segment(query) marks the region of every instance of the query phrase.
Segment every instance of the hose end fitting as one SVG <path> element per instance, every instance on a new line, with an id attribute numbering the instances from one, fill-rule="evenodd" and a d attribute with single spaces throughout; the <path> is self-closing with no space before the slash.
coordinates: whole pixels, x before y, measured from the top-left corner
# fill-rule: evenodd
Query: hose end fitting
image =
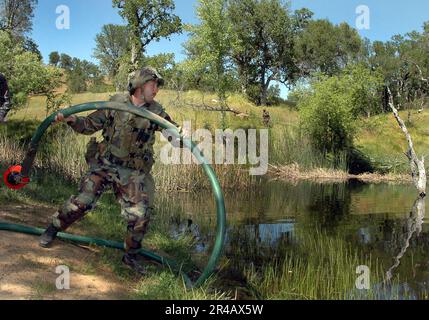
<path id="1" fill-rule="evenodd" d="M 17 190 L 21 189 L 27 185 L 30 181 L 29 177 L 25 177 L 21 176 L 22 166 L 18 165 L 10 167 L 3 175 L 4 181 L 5 183 L 8 188 L 13 190 Z"/>

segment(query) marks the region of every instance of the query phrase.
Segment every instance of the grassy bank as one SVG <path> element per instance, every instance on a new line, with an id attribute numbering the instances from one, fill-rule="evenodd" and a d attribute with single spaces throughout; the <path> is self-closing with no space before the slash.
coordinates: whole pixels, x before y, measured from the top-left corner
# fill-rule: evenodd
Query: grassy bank
<path id="1" fill-rule="evenodd" d="M 274 179 L 281 179 L 291 181 L 301 181 L 301 180 L 322 182 L 329 183 L 347 181 L 352 179 L 367 183 L 378 184 L 378 183 L 401 184 L 409 184 L 413 183 L 412 178 L 410 174 L 392 173 L 383 174 L 375 173 L 367 173 L 356 175 L 350 174 L 343 170 L 318 168 L 314 169 L 301 169 L 298 164 L 295 163 L 290 165 L 277 166 L 271 165 L 269 171 L 269 175 Z"/>
<path id="2" fill-rule="evenodd" d="M 409 165 L 408 160 L 404 154 L 408 148 L 404 135 L 392 114 L 384 114 L 361 120 L 359 133 L 355 142 L 356 146 L 367 156 L 371 159 L 371 161 L 380 173 L 409 173 Z M 426 109 L 422 112 L 412 111 L 411 123 L 406 123 L 408 129 L 412 137 L 415 149 L 418 155 L 427 157 L 429 154 L 429 130 L 427 124 L 429 120 L 429 110 Z M 407 118 L 407 111 L 400 111 L 400 117 L 405 121 Z"/>

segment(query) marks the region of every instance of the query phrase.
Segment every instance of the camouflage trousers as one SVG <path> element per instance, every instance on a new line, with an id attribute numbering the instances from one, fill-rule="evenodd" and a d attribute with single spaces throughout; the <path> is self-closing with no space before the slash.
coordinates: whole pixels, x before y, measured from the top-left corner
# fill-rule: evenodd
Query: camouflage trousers
<path id="1" fill-rule="evenodd" d="M 80 183 L 79 194 L 70 198 L 53 216 L 53 224 L 58 228 L 63 231 L 76 221 L 81 219 L 91 210 L 95 207 L 97 201 L 104 191 L 106 191 L 111 186 L 115 195 L 121 206 L 121 214 L 125 219 L 127 223 L 127 234 L 125 240 L 125 251 L 131 253 L 136 253 L 141 247 L 141 243 L 145 234 L 146 234 L 152 210 L 155 190 L 154 181 L 150 173 L 145 173 L 126 168 L 104 163 L 91 166 L 88 172 L 82 178 Z"/>

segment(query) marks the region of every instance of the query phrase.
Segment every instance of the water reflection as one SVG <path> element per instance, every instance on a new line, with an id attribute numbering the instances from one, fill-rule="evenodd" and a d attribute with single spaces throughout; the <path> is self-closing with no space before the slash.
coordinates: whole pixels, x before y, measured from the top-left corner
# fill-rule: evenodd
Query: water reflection
<path id="1" fill-rule="evenodd" d="M 240 267 L 245 263 L 260 264 L 283 258 L 289 249 L 297 243 L 297 230 L 309 236 L 315 235 L 316 231 L 321 231 L 329 235 L 342 238 L 353 247 L 369 254 L 380 262 L 388 279 L 400 279 L 402 286 L 418 298 L 426 290 L 429 277 L 429 232 L 425 219 L 425 199 L 415 200 L 415 188 L 411 185 L 371 185 L 357 182 L 330 184 L 302 183 L 292 184 L 277 181 L 265 183 L 258 189 L 225 194 L 227 213 L 227 232 L 225 254 L 233 266 Z M 213 243 L 216 224 L 215 205 L 208 190 L 207 194 L 167 194 L 158 196 L 157 207 L 166 214 L 180 215 L 184 218 L 189 217 L 200 226 L 200 230 L 209 245 Z"/>
<path id="2" fill-rule="evenodd" d="M 393 276 L 393 272 L 400 264 L 401 259 L 405 254 L 410 245 L 410 241 L 415 232 L 417 237 L 419 237 L 422 230 L 423 221 L 425 216 L 425 199 L 419 196 L 415 202 L 411 211 L 410 216 L 406 221 L 403 245 L 398 255 L 394 258 L 395 262 L 393 266 L 387 271 L 386 276 L 386 282 L 390 282 Z"/>

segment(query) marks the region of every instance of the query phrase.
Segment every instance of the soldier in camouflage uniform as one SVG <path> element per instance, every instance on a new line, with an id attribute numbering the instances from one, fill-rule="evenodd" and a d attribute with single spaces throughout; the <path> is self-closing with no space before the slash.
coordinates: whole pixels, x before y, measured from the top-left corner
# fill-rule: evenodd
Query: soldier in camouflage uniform
<path id="1" fill-rule="evenodd" d="M 10 98 L 10 94 L 7 82 L 5 77 L 0 72 L 0 123 L 1 123 L 5 122 L 6 116 L 9 111 L 10 111 L 11 105 Z"/>
<path id="2" fill-rule="evenodd" d="M 155 187 L 153 178 L 150 172 L 154 162 L 154 152 L 155 132 L 162 130 L 157 125 L 144 118 L 136 116 L 130 113 L 108 110 L 99 110 L 86 117 L 78 117 L 72 116 L 65 119 L 60 113 L 57 117 L 57 121 L 65 121 L 78 133 L 90 135 L 102 129 L 103 142 L 97 143 L 93 137 L 88 146 L 86 159 L 90 167 L 88 172 L 82 177 L 78 196 L 73 196 L 54 214 L 52 223 L 41 237 L 40 245 L 47 248 L 55 238 L 58 231 L 66 230 L 71 224 L 80 219 L 89 211 L 94 208 L 97 201 L 103 192 L 110 186 L 121 206 L 121 213 L 127 222 L 127 234 L 125 240 L 125 254 L 122 261 L 141 274 L 145 273 L 144 268 L 137 263 L 137 253 L 141 248 L 141 243 L 147 230 L 153 208 Z M 164 81 L 155 69 L 149 67 L 140 70 L 129 85 L 129 94 L 118 94 L 112 97 L 111 101 L 127 104 L 132 104 L 138 107 L 144 108 L 158 115 L 177 126 L 171 119 L 160 104 L 153 100 Z"/>
<path id="3" fill-rule="evenodd" d="M 265 108 L 263 111 L 263 123 L 266 127 L 270 127 L 271 125 L 271 118 L 269 113 Z"/>

